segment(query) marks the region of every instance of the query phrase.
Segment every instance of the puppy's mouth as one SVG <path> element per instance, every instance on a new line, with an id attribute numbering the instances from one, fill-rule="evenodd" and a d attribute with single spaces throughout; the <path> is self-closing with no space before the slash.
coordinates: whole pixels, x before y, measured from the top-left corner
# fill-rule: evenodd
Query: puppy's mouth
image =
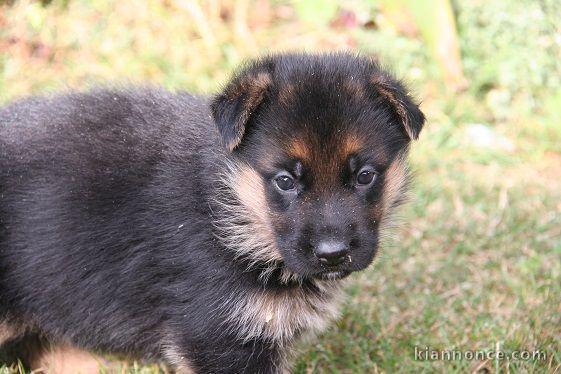
<path id="1" fill-rule="evenodd" d="M 330 270 L 328 271 L 323 271 L 319 273 L 314 274 L 314 278 L 318 279 L 327 280 L 336 280 L 344 278 L 348 276 L 351 272 L 352 271 L 346 270 Z"/>

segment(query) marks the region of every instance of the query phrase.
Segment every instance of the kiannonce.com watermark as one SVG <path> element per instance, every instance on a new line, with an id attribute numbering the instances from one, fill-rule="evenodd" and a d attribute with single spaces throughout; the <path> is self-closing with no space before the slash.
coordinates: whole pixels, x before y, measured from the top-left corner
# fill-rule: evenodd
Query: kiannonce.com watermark
<path id="1" fill-rule="evenodd" d="M 427 346 L 414 346 L 414 359 L 417 361 L 462 361 L 460 360 L 471 361 L 498 360 L 521 361 L 544 361 L 548 358 L 546 352 L 542 350 L 520 350 L 504 351 L 497 345 L 496 349 L 483 349 L 479 350 L 459 349 L 438 349 Z"/>

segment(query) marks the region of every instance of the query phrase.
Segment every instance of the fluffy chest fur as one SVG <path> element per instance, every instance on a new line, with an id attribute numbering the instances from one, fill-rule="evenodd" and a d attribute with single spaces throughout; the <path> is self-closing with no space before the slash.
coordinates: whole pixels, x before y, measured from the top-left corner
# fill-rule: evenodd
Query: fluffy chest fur
<path id="1" fill-rule="evenodd" d="M 264 339 L 284 346 L 299 337 L 318 333 L 324 330 L 332 320 L 338 317 L 342 300 L 342 294 L 341 285 L 328 281 L 317 281 L 311 290 L 300 287 L 284 290 L 272 290 L 264 289 L 242 294 L 238 292 L 226 301 L 224 307 L 229 313 L 227 319 L 229 327 L 234 329 L 237 336 L 245 341 L 257 338 Z"/>

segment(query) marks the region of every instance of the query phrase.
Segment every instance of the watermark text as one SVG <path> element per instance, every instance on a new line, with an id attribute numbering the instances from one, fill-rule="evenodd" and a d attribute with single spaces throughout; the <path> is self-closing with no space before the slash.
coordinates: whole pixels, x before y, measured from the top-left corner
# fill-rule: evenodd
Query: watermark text
<path id="1" fill-rule="evenodd" d="M 414 346 L 414 359 L 417 361 L 459 361 L 463 360 L 470 361 L 500 360 L 525 361 L 544 361 L 548 358 L 546 352 L 542 350 L 521 350 L 505 351 L 497 347 L 497 349 L 480 350 L 446 349 L 438 349 L 427 346 Z"/>

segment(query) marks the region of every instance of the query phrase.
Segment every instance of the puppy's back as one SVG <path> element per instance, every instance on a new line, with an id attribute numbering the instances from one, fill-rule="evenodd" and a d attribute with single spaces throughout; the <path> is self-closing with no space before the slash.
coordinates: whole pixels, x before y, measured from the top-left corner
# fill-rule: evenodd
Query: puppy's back
<path id="1" fill-rule="evenodd" d="M 176 95 L 160 89 L 142 87 L 137 89 L 95 89 L 91 91 L 23 99 L 0 109 L 0 162 L 10 157 L 11 167 L 15 164 L 25 164 L 26 170 L 38 166 L 35 162 L 42 162 L 40 170 L 59 171 L 67 165 L 61 161 L 67 162 L 72 167 L 95 166 L 92 162 L 114 159 L 120 162 L 135 158 L 135 162 L 165 151 L 162 147 L 167 137 L 180 122 L 189 133 L 191 123 L 199 121 L 204 117 L 204 99 L 184 94 Z M 84 165 L 86 157 L 91 164 Z M 54 166 L 48 162 L 58 162 Z"/>

